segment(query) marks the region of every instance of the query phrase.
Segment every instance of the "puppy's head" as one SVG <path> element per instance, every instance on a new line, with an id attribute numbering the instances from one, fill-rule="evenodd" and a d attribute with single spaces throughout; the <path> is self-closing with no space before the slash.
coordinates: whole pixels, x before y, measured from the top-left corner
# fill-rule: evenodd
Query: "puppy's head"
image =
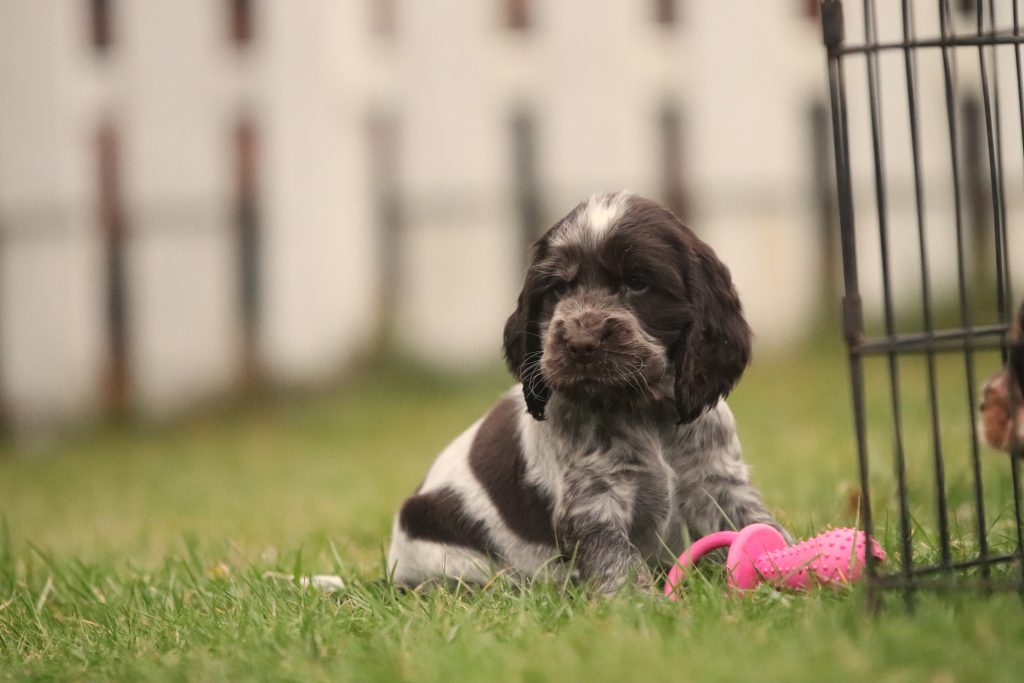
<path id="1" fill-rule="evenodd" d="M 531 261 L 515 312 L 509 318 L 504 331 L 504 350 L 509 367 L 522 383 L 528 411 L 541 420 L 552 390 L 570 395 L 633 400 L 655 397 L 667 386 L 672 391 L 680 420 L 689 423 L 730 391 L 749 362 L 751 335 L 728 271 L 711 250 L 670 212 L 650 200 L 624 193 L 596 196 L 576 207 L 533 245 Z"/>

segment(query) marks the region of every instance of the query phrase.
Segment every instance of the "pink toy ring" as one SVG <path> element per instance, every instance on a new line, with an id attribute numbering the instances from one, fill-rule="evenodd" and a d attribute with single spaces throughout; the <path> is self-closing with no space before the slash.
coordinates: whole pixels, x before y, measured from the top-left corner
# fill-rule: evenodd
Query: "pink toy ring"
<path id="1" fill-rule="evenodd" d="M 830 530 L 792 546 L 787 546 L 783 535 L 771 526 L 759 523 L 747 526 L 738 532 L 730 531 L 717 532 L 701 538 L 682 554 L 670 570 L 664 588 L 664 593 L 671 599 L 677 599 L 677 587 L 681 586 L 687 568 L 708 552 L 718 548 L 729 547 L 726 568 L 729 586 L 736 590 L 751 589 L 763 580 L 775 585 L 804 590 L 814 583 L 825 585 L 845 584 L 858 580 L 862 574 L 865 563 L 865 534 L 851 528 L 839 528 Z M 879 561 L 885 561 L 887 555 L 875 539 L 871 539 L 871 553 Z"/>

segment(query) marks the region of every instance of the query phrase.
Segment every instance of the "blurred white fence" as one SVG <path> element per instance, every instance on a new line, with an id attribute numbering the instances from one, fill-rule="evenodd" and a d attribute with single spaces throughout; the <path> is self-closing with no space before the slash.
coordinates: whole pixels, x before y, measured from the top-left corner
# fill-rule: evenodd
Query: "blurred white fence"
<path id="1" fill-rule="evenodd" d="M 802 336 L 822 299 L 828 213 L 820 176 L 827 175 L 824 58 L 813 2 L 538 0 L 156 0 L 136 1 L 0 0 L 0 395 L 7 421 L 24 426 L 87 417 L 115 406 L 158 416 L 230 390 L 254 375 L 276 384 L 324 382 L 357 361 L 389 319 L 402 347 L 426 361 L 450 368 L 473 367 L 499 359 L 501 327 L 518 291 L 526 243 L 539 231 L 592 192 L 626 188 L 668 201 L 730 264 L 762 349 Z M 944 132 L 926 121 L 929 136 Z"/>

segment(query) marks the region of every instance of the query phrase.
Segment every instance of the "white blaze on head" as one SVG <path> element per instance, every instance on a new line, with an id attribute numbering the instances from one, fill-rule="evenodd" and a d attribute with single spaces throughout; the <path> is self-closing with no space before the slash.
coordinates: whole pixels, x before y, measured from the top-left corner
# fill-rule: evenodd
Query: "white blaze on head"
<path id="1" fill-rule="evenodd" d="M 610 229 L 621 215 L 627 204 L 629 195 L 625 192 L 598 195 L 594 195 L 589 199 L 581 222 L 597 236 L 602 236 Z"/>
<path id="2" fill-rule="evenodd" d="M 629 192 L 621 192 L 593 195 L 574 212 L 551 238 L 551 245 L 556 247 L 568 244 L 596 245 L 603 239 L 625 212 L 632 196 Z"/>

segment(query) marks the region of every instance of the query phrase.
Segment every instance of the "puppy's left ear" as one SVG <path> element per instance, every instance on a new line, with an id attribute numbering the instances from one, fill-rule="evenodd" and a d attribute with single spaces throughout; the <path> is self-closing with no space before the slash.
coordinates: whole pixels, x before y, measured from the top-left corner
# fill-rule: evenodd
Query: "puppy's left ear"
<path id="1" fill-rule="evenodd" d="M 688 282 L 693 300 L 693 316 L 678 342 L 675 359 L 675 393 L 676 405 L 682 424 L 691 422 L 729 393 L 741 376 L 750 361 L 752 332 L 742 314 L 742 308 L 728 269 L 717 257 L 708 245 L 693 236 Z"/>
<path id="2" fill-rule="evenodd" d="M 543 296 L 535 269 L 532 265 L 526 276 L 523 288 L 519 295 L 516 309 L 508 319 L 504 328 L 503 347 L 508 368 L 523 385 L 523 392 L 528 412 L 537 420 L 544 420 L 547 401 L 550 397 L 550 388 L 543 379 L 540 365 L 542 350 L 539 317 L 540 319 Z M 543 243 L 534 246 L 532 264 L 536 263 L 543 251 Z"/>

